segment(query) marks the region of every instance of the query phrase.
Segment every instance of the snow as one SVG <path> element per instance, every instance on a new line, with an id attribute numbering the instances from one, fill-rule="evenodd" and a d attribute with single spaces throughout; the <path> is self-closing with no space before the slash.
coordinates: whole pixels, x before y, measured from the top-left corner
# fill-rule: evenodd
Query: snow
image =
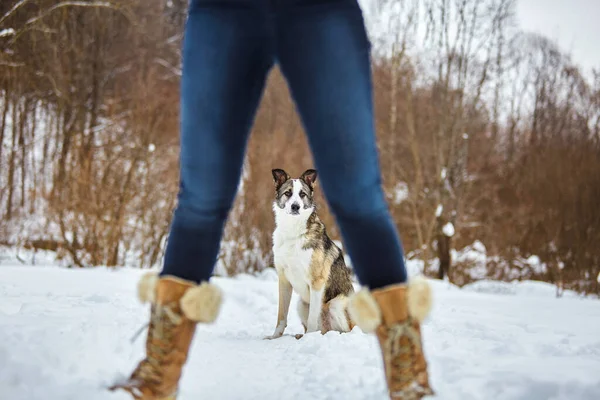
<path id="1" fill-rule="evenodd" d="M 12 28 L 8 28 L 0 30 L 0 38 L 3 37 L 11 36 L 16 34 L 16 31 Z"/>
<path id="2" fill-rule="evenodd" d="M 451 222 L 447 222 L 442 228 L 442 230 L 445 236 L 450 237 L 454 236 L 455 232 L 455 229 L 452 223 Z"/>
<path id="3" fill-rule="evenodd" d="M 438 204 L 437 208 L 436 209 L 435 216 L 437 217 L 441 216 L 441 215 L 443 211 L 443 206 L 442 204 Z"/>
<path id="4" fill-rule="evenodd" d="M 471 279 L 485 279 L 487 275 L 487 250 L 485 246 L 482 242 L 476 240 L 475 242 L 459 251 L 452 249 L 451 254 L 452 259 L 456 263 L 464 264 L 468 266 L 467 272 Z"/>
<path id="5" fill-rule="evenodd" d="M 531 256 L 527 258 L 525 262 L 532 268 L 532 270 L 538 274 L 542 274 L 547 273 L 547 268 L 546 264 L 542 262 L 538 255 L 532 255 Z M 562 263 L 559 263 L 559 269 L 561 269 L 560 264 L 565 264 L 561 262 Z"/>
<path id="6" fill-rule="evenodd" d="M 495 282 L 495 289 L 470 287 L 463 291 L 447 282 L 432 281 L 435 301 L 431 316 L 423 325 L 425 351 L 430 364 L 431 383 L 439 395 L 434 398 L 451 400 L 508 399 L 600 399 L 600 302 L 572 296 L 554 299 L 554 292 L 543 290 L 534 282 L 521 282 L 511 293 L 497 290 L 504 284 Z M 148 308 L 138 303 L 135 294 L 136 282 L 144 270 L 128 269 L 70 269 L 46 266 L 0 265 L 0 392 L 3 398 L 14 400 L 129 399 L 124 393 L 108 393 L 104 388 L 116 379 L 126 376 L 143 354 L 144 333 L 132 344 L 129 338 L 147 321 Z M 357 328 L 349 333 L 309 334 L 299 341 L 290 336 L 303 330 L 293 305 L 286 337 L 271 341 L 261 339 L 272 332 L 277 316 L 277 282 L 272 269 L 257 276 L 243 275 L 233 278 L 214 278 L 214 283 L 223 289 L 225 297 L 221 315 L 215 325 L 199 325 L 181 384 L 180 400 L 199 399 L 386 399 L 379 349 L 376 339 Z"/>
<path id="7" fill-rule="evenodd" d="M 488 256 L 486 246 L 480 241 L 476 240 L 470 245 L 459 250 L 451 249 L 451 255 L 452 259 L 456 265 L 460 264 L 466 274 L 473 280 L 482 280 L 491 276 L 500 277 L 506 280 L 520 280 L 532 278 L 532 274 L 543 275 L 548 273 L 548 266 L 536 255 L 532 255 L 526 258 L 520 256 L 516 257 L 510 262 L 497 256 Z M 564 263 L 559 260 L 558 267 L 564 267 Z"/>
<path id="8" fill-rule="evenodd" d="M 440 176 L 442 180 L 445 180 L 447 176 L 447 170 L 444 166 L 441 171 Z"/>
<path id="9" fill-rule="evenodd" d="M 550 283 L 538 281 L 520 281 L 506 282 L 486 280 L 482 280 L 468 284 L 462 287 L 462 291 L 468 291 L 482 293 L 517 296 L 540 297 L 549 297 L 556 296 L 556 286 Z M 566 297 L 577 298 L 582 296 L 573 291 L 564 291 L 562 295 Z"/>
<path id="10" fill-rule="evenodd" d="M 407 199 L 408 199 L 409 195 L 409 191 L 408 186 L 406 182 L 399 182 L 395 185 L 394 190 L 394 204 L 398 205 Z"/>

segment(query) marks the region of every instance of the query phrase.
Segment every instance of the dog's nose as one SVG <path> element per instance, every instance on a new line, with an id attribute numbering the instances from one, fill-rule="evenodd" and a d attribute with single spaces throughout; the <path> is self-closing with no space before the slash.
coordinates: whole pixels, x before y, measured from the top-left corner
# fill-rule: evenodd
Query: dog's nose
<path id="1" fill-rule="evenodd" d="M 291 210 L 294 211 L 299 211 L 300 207 L 300 205 L 296 203 L 293 203 L 291 206 Z"/>

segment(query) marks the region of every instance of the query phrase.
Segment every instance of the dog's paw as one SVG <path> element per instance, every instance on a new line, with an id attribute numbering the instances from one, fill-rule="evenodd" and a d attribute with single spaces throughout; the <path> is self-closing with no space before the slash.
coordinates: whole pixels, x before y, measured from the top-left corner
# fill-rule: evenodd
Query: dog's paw
<path id="1" fill-rule="evenodd" d="M 271 340 L 279 338 L 283 336 L 283 334 L 272 334 L 274 335 L 270 335 L 263 338 L 263 340 Z"/>
<path id="2" fill-rule="evenodd" d="M 296 334 L 294 337 L 298 340 L 302 338 L 304 335 L 305 334 Z"/>

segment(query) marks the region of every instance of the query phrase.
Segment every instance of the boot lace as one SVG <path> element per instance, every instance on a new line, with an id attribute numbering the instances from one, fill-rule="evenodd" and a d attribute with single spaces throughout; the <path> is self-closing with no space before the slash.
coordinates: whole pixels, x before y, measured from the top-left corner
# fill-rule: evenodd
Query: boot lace
<path id="1" fill-rule="evenodd" d="M 392 397 L 405 400 L 416 400 L 422 398 L 428 391 L 415 381 L 416 376 L 413 370 L 413 345 L 415 352 L 419 352 L 421 348 L 421 343 L 419 331 L 414 327 L 411 317 L 404 322 L 394 325 L 388 329 L 388 337 L 384 344 L 387 381 L 390 386 L 390 393 Z"/>
<path id="2" fill-rule="evenodd" d="M 161 383 L 162 371 L 161 362 L 170 351 L 173 343 L 174 328 L 182 323 L 183 317 L 174 311 L 172 306 L 158 304 L 153 306 L 148 332 L 146 356 L 145 360 L 141 362 L 138 368 L 134 373 L 134 376 L 141 381 L 150 382 L 157 384 Z"/>

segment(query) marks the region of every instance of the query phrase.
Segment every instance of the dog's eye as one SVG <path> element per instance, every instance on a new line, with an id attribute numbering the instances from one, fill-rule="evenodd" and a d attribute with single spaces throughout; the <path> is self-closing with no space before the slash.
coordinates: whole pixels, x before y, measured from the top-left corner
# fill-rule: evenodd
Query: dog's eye
<path id="1" fill-rule="evenodd" d="M 302 190 L 299 195 L 300 195 L 301 198 L 304 198 L 306 195 Z"/>
<path id="2" fill-rule="evenodd" d="M 292 196 L 292 192 L 290 189 L 288 192 L 287 190 L 284 194 L 285 196 L 290 197 Z"/>

